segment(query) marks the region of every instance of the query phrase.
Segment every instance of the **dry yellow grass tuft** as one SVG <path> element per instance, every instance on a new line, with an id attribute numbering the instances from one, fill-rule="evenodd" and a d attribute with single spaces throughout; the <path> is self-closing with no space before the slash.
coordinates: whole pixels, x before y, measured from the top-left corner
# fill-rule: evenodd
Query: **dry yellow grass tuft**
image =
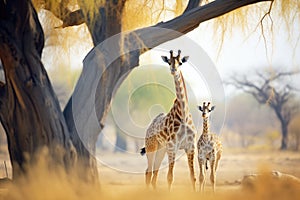
<path id="1" fill-rule="evenodd" d="M 139 187 L 135 189 L 121 190 L 121 191 L 114 189 L 115 186 L 110 186 L 109 188 L 101 189 L 89 186 L 79 182 L 71 182 L 62 178 L 56 179 L 52 176 L 50 177 L 36 177 L 28 182 L 23 182 L 9 187 L 7 192 L 4 192 L 3 199 L 13 199 L 17 200 L 22 199 L 38 200 L 43 199 L 47 200 L 48 199 L 80 200 L 87 199 L 91 200 L 96 199 L 110 199 L 114 200 L 123 199 L 121 200 L 142 199 L 146 200 L 149 199 L 179 199 L 217 199 L 249 199 L 266 200 L 270 199 L 274 200 L 291 199 L 299 199 L 300 195 L 300 189 L 299 185 L 289 181 L 277 181 L 267 176 L 263 177 L 255 183 L 254 187 L 245 189 L 224 191 L 215 194 L 209 193 L 201 194 L 181 189 L 181 190 L 169 192 L 165 191 L 148 191 Z"/>
<path id="2" fill-rule="evenodd" d="M 71 173 L 66 174 L 62 169 L 57 168 L 54 170 L 50 168 L 45 160 L 46 156 L 43 156 L 39 161 L 36 166 L 31 168 L 27 178 L 23 178 L 12 184 L 0 185 L 0 200 L 38 200 L 43 199 L 86 200 L 84 199 L 92 200 L 96 199 L 127 200 L 137 199 L 150 200 L 171 199 L 178 200 L 187 199 L 191 200 L 195 199 L 214 199 L 218 200 L 241 199 L 245 200 L 249 199 L 265 200 L 300 199 L 300 186 L 299 179 L 287 174 L 292 174 L 299 177 L 299 169 L 294 167 L 299 165 L 300 159 L 299 154 L 294 152 L 244 153 L 240 152 L 239 154 L 233 153 L 225 153 L 218 174 L 217 192 L 213 195 L 210 185 L 208 184 L 203 195 L 199 192 L 192 192 L 189 182 L 188 172 L 185 157 L 177 161 L 175 168 L 175 178 L 173 190 L 168 193 L 166 179 L 166 169 L 161 169 L 158 184 L 158 191 L 146 190 L 144 183 L 144 174 L 132 174 L 116 171 L 104 166 L 100 166 L 100 176 L 101 186 L 89 185 L 79 179 Z M 118 160 L 120 164 L 129 164 L 128 157 L 122 154 L 106 154 L 109 158 Z M 262 169 L 256 170 L 255 166 L 259 166 L 259 163 L 264 163 Z M 242 180 L 242 176 L 253 173 L 255 173 Z M 273 171 L 270 169 L 277 169 L 283 172 Z"/>

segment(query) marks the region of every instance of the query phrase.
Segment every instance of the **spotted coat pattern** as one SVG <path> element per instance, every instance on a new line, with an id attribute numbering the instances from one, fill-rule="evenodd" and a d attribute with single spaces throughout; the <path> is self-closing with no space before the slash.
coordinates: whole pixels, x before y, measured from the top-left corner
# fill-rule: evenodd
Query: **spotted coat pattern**
<path id="1" fill-rule="evenodd" d="M 220 159 L 222 154 L 223 149 L 222 148 L 222 144 L 220 139 L 219 136 L 209 131 L 209 114 L 214 108 L 215 107 L 210 108 L 210 102 L 206 105 L 204 101 L 202 108 L 200 105 L 199 108 L 201 112 L 202 110 L 203 125 L 203 129 L 202 134 L 199 139 L 197 143 L 198 155 L 198 159 L 200 171 L 199 179 L 200 183 L 200 190 L 202 191 L 204 190 L 204 186 L 206 170 L 208 169 L 207 163 L 209 160 L 211 172 L 210 176 L 211 184 L 212 182 L 213 191 L 215 191 L 216 172 L 218 165 Z"/>
<path id="2" fill-rule="evenodd" d="M 177 66 L 181 65 L 179 60 L 180 54 L 180 50 L 177 57 L 173 57 L 172 51 L 170 52 L 170 59 L 164 58 L 164 61 L 169 63 L 170 65 L 171 72 L 174 78 L 176 93 L 176 98 L 170 111 L 166 114 L 161 113 L 151 122 L 147 130 L 145 140 L 145 147 L 148 163 L 148 167 L 146 171 L 146 181 L 147 187 L 151 183 L 154 188 L 156 188 L 156 182 L 159 168 L 166 152 L 168 156 L 169 168 L 167 177 L 169 190 L 173 181 L 173 170 L 176 153 L 179 149 L 184 149 L 187 155 L 193 189 L 195 189 L 194 161 L 195 139 L 196 130 L 192 120 L 192 116 L 189 111 L 188 102 L 184 80 L 181 72 Z"/>

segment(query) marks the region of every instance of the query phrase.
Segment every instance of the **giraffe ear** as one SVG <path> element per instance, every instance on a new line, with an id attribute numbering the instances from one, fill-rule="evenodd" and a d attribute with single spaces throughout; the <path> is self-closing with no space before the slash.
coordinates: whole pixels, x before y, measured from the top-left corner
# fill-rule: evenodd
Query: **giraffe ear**
<path id="1" fill-rule="evenodd" d="M 215 108 L 215 106 L 212 106 L 210 110 L 210 112 L 214 110 Z"/>
<path id="2" fill-rule="evenodd" d="M 168 60 L 167 56 L 161 56 L 162 60 L 167 63 L 169 64 L 169 58 Z"/>
<path id="3" fill-rule="evenodd" d="M 203 112 L 203 110 L 201 106 L 198 106 L 198 109 Z"/>
<path id="4" fill-rule="evenodd" d="M 184 56 L 181 61 L 182 61 L 182 63 L 188 62 L 187 61 L 189 58 L 189 56 Z"/>

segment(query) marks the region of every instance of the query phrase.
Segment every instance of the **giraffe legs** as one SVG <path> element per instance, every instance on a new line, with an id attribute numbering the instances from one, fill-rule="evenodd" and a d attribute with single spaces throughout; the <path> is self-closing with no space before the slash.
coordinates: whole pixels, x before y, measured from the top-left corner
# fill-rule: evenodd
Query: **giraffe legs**
<path id="1" fill-rule="evenodd" d="M 156 183 L 159 169 L 162 161 L 164 157 L 166 152 L 166 148 L 164 147 L 160 147 L 157 151 L 155 157 L 153 173 L 153 175 L 151 183 L 154 189 L 156 189 Z"/>
<path id="2" fill-rule="evenodd" d="M 216 161 L 215 159 L 211 159 L 210 162 L 211 171 L 210 178 L 212 186 L 213 192 L 215 192 L 215 186 L 216 182 L 215 184 L 216 178 Z"/>
<path id="3" fill-rule="evenodd" d="M 175 160 L 175 151 L 168 151 L 168 152 L 169 168 L 167 176 L 168 183 L 168 187 L 169 191 L 171 190 L 171 186 L 173 181 L 173 171 Z"/>
<path id="4" fill-rule="evenodd" d="M 190 176 L 193 189 L 195 192 L 195 182 L 196 182 L 194 170 L 194 150 L 188 151 L 190 150 L 186 150 L 187 157 L 188 159 L 188 163 L 190 172 Z"/>
<path id="5" fill-rule="evenodd" d="M 145 174 L 146 187 L 147 186 L 148 188 L 151 181 L 152 173 L 153 163 L 155 156 L 155 152 L 150 152 L 148 153 L 147 154 L 148 167 Z"/>
<path id="6" fill-rule="evenodd" d="M 217 156 L 215 166 L 215 171 L 217 171 L 219 161 L 221 158 L 221 154 L 223 153 L 219 151 L 217 154 Z"/>
<path id="7" fill-rule="evenodd" d="M 146 138 L 146 142 L 145 140 L 146 146 L 146 153 L 147 157 L 148 165 L 145 175 L 145 181 L 148 188 L 151 181 L 153 168 L 154 163 L 155 155 L 156 152 L 158 147 L 158 142 L 154 139 L 156 138 L 151 137 L 150 138 Z"/>
<path id="8" fill-rule="evenodd" d="M 200 192 L 203 192 L 204 191 L 205 179 L 206 171 L 205 166 L 206 168 L 205 164 L 206 160 L 204 159 L 198 158 L 199 165 L 200 171 L 199 179 L 200 185 L 200 189 L 199 187 Z"/>
<path id="9" fill-rule="evenodd" d="M 215 192 L 216 178 L 216 173 L 218 166 L 219 161 L 221 157 L 221 153 L 223 153 L 219 151 L 219 153 L 218 151 L 215 157 L 215 160 L 210 161 L 211 163 L 211 175 L 210 177 L 213 188 L 214 193 Z"/>

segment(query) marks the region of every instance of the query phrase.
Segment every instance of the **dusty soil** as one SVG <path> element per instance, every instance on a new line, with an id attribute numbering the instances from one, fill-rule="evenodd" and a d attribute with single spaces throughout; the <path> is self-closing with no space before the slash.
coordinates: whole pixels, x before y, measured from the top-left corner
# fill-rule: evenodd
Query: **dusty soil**
<path id="1" fill-rule="evenodd" d="M 0 199 L 46 199 L 72 199 L 128 199 L 138 199 L 137 194 L 146 199 L 198 199 L 201 194 L 192 192 L 190 183 L 186 157 L 183 156 L 178 159 L 175 165 L 173 188 L 171 194 L 167 190 L 167 182 L 166 177 L 167 171 L 167 167 L 163 167 L 160 171 L 158 181 L 158 191 L 146 190 L 144 182 L 144 174 L 143 172 L 146 167 L 146 157 L 142 157 L 137 154 L 136 155 L 119 153 L 115 154 L 101 152 L 101 156 L 99 168 L 101 183 L 100 193 L 91 188 L 86 188 L 82 185 L 80 191 L 74 190 L 63 182 L 57 182 L 48 179 L 35 177 L 35 183 L 23 183 L 23 185 L 14 187 L 0 187 Z M 300 177 L 300 152 L 281 152 L 279 151 L 269 152 L 225 151 L 221 160 L 217 176 L 217 191 L 213 199 L 235 199 L 246 196 L 246 199 L 299 199 L 300 195 L 300 188 L 298 185 L 288 184 L 280 185 L 267 182 L 261 182 L 258 187 L 264 190 L 254 190 L 254 192 L 245 193 L 240 183 L 244 175 L 256 173 L 260 173 L 265 170 L 270 171 L 274 170 Z M 208 178 L 205 195 L 210 194 L 201 199 L 211 199 L 212 193 Z M 198 177 L 198 165 L 196 161 L 195 168 Z M 4 174 L 2 167 L 0 170 L 0 176 Z M 0 166 L 3 165 L 0 159 Z M 197 186 L 199 180 L 197 176 Z M 167 164 L 165 160 L 163 164 Z M 131 171 L 130 173 L 124 171 Z"/>
<path id="2" fill-rule="evenodd" d="M 300 177 L 300 152 L 283 152 L 279 151 L 269 152 L 237 152 L 232 151 L 230 152 L 224 152 L 220 162 L 219 168 L 217 172 L 217 189 L 219 190 L 236 189 L 244 176 L 249 174 L 258 173 L 266 170 L 269 171 L 279 171 L 283 173 L 291 174 L 297 177 Z M 122 190 L 123 186 L 130 187 L 135 187 L 144 186 L 144 176 L 143 172 L 131 173 L 122 172 L 107 166 L 100 164 L 99 168 L 102 188 L 103 187 L 114 185 L 117 188 Z M 181 187 L 186 188 L 190 187 L 189 170 L 187 164 L 187 160 L 185 156 L 182 156 L 176 161 L 174 173 L 174 187 Z M 119 169 L 125 169 L 121 166 L 133 166 L 131 156 L 120 154 L 109 154 L 107 155 L 101 155 L 105 161 L 112 159 L 116 162 L 113 167 L 119 167 Z M 167 189 L 167 181 L 166 177 L 167 173 L 167 167 L 165 167 L 159 171 L 158 188 L 165 190 Z M 197 177 L 197 181 L 199 180 L 198 175 L 199 173 L 197 160 L 195 159 L 195 165 Z M 141 159 L 142 165 L 146 170 L 146 157 L 142 157 Z M 209 170 L 207 176 L 207 185 L 209 185 Z M 135 163 L 135 165 L 141 165 L 140 163 Z"/>

